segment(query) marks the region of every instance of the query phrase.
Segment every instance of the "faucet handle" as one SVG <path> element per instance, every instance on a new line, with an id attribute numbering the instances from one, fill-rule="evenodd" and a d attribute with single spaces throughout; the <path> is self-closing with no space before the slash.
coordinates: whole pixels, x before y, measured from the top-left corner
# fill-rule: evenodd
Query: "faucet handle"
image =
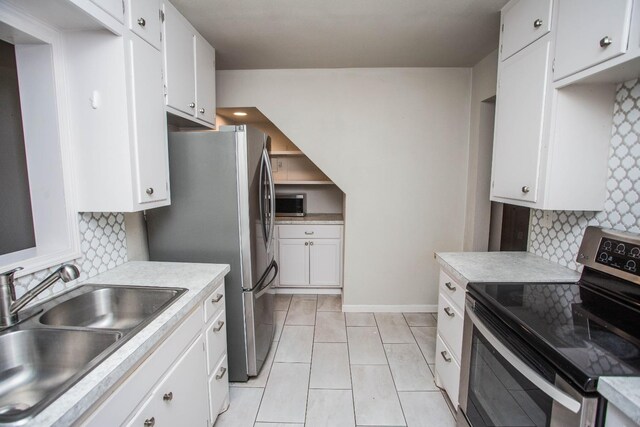
<path id="1" fill-rule="evenodd" d="M 14 274 L 19 271 L 24 269 L 21 267 L 17 267 L 13 269 L 0 274 L 0 286 L 9 286 L 12 298 L 15 300 L 16 298 L 15 294 L 14 279 Z"/>

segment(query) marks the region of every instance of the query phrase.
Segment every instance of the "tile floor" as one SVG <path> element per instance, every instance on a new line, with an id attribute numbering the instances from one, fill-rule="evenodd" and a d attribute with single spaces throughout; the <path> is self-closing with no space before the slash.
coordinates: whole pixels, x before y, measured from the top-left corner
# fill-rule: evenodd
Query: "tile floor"
<path id="1" fill-rule="evenodd" d="M 342 313 L 340 296 L 320 295 L 276 295 L 276 314 L 277 328 L 272 349 L 260 374 L 246 383 L 230 383 L 230 408 L 218 418 L 215 427 L 264 427 L 325 426 L 329 427 L 368 426 L 421 426 L 446 427 L 455 425 L 454 418 L 441 392 L 434 384 L 433 377 L 436 330 L 436 319 L 432 314 L 368 313 Z"/>

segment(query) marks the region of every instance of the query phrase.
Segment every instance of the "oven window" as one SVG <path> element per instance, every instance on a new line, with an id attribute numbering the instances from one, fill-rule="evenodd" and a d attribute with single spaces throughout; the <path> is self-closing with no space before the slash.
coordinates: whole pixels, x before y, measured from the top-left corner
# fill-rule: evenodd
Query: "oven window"
<path id="1" fill-rule="evenodd" d="M 467 410 L 467 416 L 473 427 L 488 426 L 549 426 L 553 401 L 507 362 L 474 327 L 472 341 Z"/>

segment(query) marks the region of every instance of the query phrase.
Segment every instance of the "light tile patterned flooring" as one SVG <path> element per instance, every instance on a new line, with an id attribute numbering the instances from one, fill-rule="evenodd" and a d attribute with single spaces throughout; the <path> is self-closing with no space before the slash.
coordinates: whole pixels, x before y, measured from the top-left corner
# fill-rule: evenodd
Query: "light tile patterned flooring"
<path id="1" fill-rule="evenodd" d="M 277 327 L 274 342 L 266 363 L 259 375 L 246 383 L 230 383 L 230 408 L 218 418 L 215 427 L 262 427 L 325 426 L 329 427 L 368 426 L 405 426 L 446 427 L 455 425 L 454 418 L 440 390 L 435 386 L 433 378 L 436 331 L 436 319 L 432 314 L 370 313 L 342 313 L 340 296 L 322 295 L 280 295 L 276 296 L 276 315 Z"/>

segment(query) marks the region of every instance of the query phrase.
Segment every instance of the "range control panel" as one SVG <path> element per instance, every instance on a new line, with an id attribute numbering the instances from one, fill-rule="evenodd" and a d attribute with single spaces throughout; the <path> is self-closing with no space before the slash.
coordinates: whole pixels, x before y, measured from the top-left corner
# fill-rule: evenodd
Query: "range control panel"
<path id="1" fill-rule="evenodd" d="M 605 237 L 603 237 L 600 242 L 595 262 L 599 264 L 605 265 L 640 277 L 640 246 L 623 241 Z"/>

